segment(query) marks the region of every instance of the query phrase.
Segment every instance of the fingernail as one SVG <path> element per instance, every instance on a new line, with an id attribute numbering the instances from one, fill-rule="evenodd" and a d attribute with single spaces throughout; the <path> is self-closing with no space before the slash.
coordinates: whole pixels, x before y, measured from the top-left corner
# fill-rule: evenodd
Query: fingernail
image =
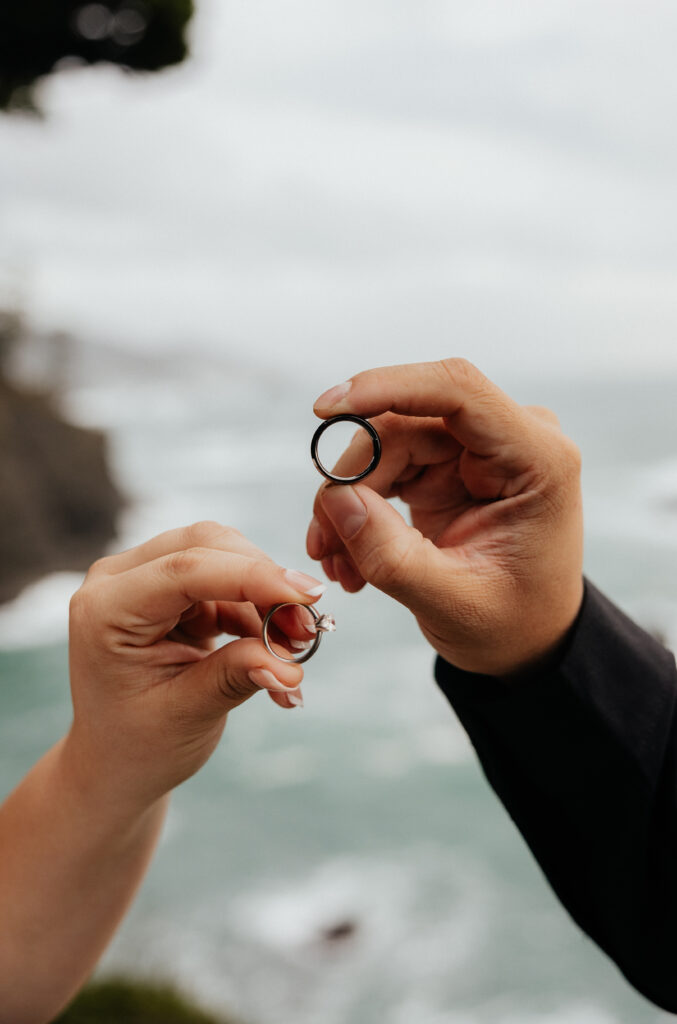
<path id="1" fill-rule="evenodd" d="M 318 597 L 322 595 L 327 588 L 325 584 L 320 583 L 318 580 L 311 576 L 301 572 L 293 570 L 286 570 L 284 575 L 288 583 L 293 587 L 305 595 L 313 597 Z"/>
<path id="2" fill-rule="evenodd" d="M 289 687 L 285 686 L 270 670 L 259 668 L 250 671 L 248 674 L 250 681 L 259 688 L 278 691 L 288 691 Z"/>
<path id="3" fill-rule="evenodd" d="M 289 643 L 291 647 L 297 650 L 308 650 L 311 646 L 312 642 L 300 641 L 301 640 L 290 639 Z M 310 627 L 304 625 L 304 628 L 309 629 Z"/>
<path id="4" fill-rule="evenodd" d="M 326 488 L 323 492 L 321 499 L 323 507 L 342 538 L 349 539 L 356 535 L 367 519 L 367 509 L 362 500 L 352 486 L 346 485 L 339 485 Z"/>
<path id="5" fill-rule="evenodd" d="M 325 409 L 331 409 L 341 401 L 348 393 L 352 386 L 352 381 L 348 380 L 343 383 L 333 387 L 322 394 L 315 402 L 313 406 Z"/>
<path id="6" fill-rule="evenodd" d="M 295 693 L 288 693 L 287 696 L 289 703 L 296 707 L 304 708 L 304 702 L 300 690 Z"/>
<path id="7" fill-rule="evenodd" d="M 316 559 L 320 559 L 324 548 L 324 539 L 319 520 L 314 515 L 309 525 L 307 536 L 307 550 L 309 557 Z"/>

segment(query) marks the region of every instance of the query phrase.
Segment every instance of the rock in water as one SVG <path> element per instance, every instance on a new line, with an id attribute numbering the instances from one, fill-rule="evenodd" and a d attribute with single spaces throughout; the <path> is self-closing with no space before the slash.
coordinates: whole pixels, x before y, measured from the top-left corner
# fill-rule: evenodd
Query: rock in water
<path id="1" fill-rule="evenodd" d="M 47 396 L 20 391 L 4 381 L 0 381 L 0 602 L 11 600 L 29 583 L 50 571 L 85 570 L 115 536 L 117 516 L 124 502 L 110 475 L 106 457 L 105 435 L 75 426 L 63 420 Z"/>
<path id="2" fill-rule="evenodd" d="M 324 928 L 322 932 L 322 938 L 324 942 L 331 943 L 341 942 L 354 937 L 357 931 L 357 922 L 350 919 L 345 919 L 336 922 Z"/>

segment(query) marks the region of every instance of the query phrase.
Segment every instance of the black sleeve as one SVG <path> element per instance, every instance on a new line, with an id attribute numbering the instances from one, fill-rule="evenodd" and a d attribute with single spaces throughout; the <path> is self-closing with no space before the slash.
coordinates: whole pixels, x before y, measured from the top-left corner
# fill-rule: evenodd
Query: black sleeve
<path id="1" fill-rule="evenodd" d="M 491 677 L 462 672 L 438 657 L 435 676 L 470 737 L 488 779 L 531 848 L 556 893 L 575 920 L 617 964 L 631 983 L 661 1008 L 677 1013 L 677 725 L 675 713 L 677 673 L 673 656 L 588 583 L 581 612 L 557 664 L 536 677 L 510 685 Z"/>

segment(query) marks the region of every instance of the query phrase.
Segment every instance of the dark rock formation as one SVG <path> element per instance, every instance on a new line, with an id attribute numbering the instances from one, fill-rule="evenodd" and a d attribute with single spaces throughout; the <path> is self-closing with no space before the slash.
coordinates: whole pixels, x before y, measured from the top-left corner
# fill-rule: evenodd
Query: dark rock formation
<path id="1" fill-rule="evenodd" d="M 358 928 L 356 921 L 349 919 L 344 919 L 326 927 L 322 930 L 321 937 L 324 942 L 331 943 L 343 942 L 354 937 Z"/>
<path id="2" fill-rule="evenodd" d="M 104 434 L 68 424 L 59 414 L 48 396 L 22 391 L 0 378 L 0 602 L 12 599 L 30 582 L 50 571 L 84 569 L 101 554 L 105 546 L 115 535 L 115 526 L 122 499 L 111 478 L 107 466 Z"/>

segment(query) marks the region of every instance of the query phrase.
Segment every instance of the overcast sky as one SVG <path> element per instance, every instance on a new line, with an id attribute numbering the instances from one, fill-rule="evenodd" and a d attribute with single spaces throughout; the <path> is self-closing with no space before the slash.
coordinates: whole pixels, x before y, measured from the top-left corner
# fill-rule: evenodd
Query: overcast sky
<path id="1" fill-rule="evenodd" d="M 677 4 L 665 2 L 509 0 L 197 0 L 192 62 L 164 74 L 137 78 L 105 67 L 54 75 L 42 93 L 47 122 L 12 117 L 0 119 L 0 263 L 6 277 L 22 276 L 30 309 L 40 324 L 134 347 L 201 347 L 289 365 L 298 372 L 322 365 L 340 378 L 368 365 L 462 353 L 494 375 L 516 366 L 540 374 L 677 370 Z"/>

